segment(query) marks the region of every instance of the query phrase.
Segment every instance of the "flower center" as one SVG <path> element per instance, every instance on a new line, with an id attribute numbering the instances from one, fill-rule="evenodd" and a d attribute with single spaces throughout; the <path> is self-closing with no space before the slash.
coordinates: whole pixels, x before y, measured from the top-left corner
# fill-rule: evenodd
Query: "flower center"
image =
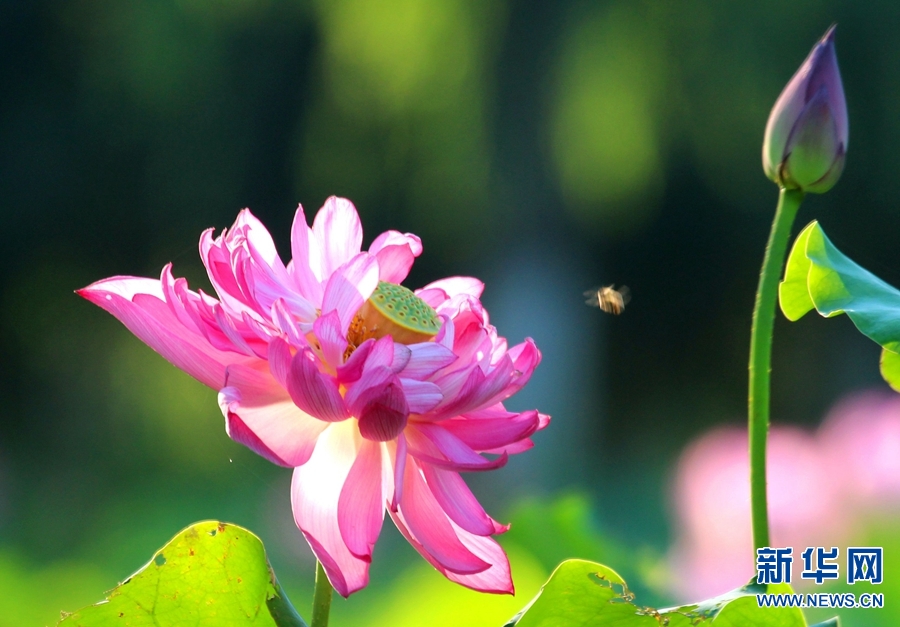
<path id="1" fill-rule="evenodd" d="M 435 311 L 430 306 L 408 289 L 402 286 L 381 281 L 372 295 L 363 305 L 351 323 L 348 335 L 349 344 L 348 353 L 368 339 L 373 338 L 377 339 L 389 335 L 395 342 L 406 344 L 425 342 L 436 336 L 440 329 L 441 323 Z"/>

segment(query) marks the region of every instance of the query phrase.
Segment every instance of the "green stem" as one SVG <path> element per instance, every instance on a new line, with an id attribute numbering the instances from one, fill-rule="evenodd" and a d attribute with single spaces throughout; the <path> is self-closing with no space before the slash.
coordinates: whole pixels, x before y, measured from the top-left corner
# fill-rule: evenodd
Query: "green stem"
<path id="1" fill-rule="evenodd" d="M 784 264 L 791 228 L 803 197 L 803 191 L 782 189 L 780 195 L 763 262 L 756 298 L 752 325 L 749 370 L 749 390 L 748 407 L 751 478 L 751 499 L 753 538 L 755 549 L 770 546 L 767 504 L 766 471 L 766 442 L 769 424 L 769 402 L 772 341 L 778 283 Z"/>
<path id="2" fill-rule="evenodd" d="M 310 627 L 327 627 L 328 623 L 333 590 L 326 573 L 321 563 L 317 561 L 317 567 L 315 581 L 315 587 L 312 614 Z"/>

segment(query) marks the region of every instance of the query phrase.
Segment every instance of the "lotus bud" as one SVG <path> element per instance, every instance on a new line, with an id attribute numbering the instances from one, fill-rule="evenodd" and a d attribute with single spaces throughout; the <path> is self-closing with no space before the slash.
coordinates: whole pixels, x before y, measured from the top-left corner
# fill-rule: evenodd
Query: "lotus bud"
<path id="1" fill-rule="evenodd" d="M 843 170 L 848 139 L 848 121 L 846 103 L 834 45 L 834 25 L 814 47 L 804 62 L 781 93 L 770 114 L 766 127 L 763 148 L 763 167 L 768 177 L 782 187 L 816 193 L 825 193 L 836 183 Z"/>

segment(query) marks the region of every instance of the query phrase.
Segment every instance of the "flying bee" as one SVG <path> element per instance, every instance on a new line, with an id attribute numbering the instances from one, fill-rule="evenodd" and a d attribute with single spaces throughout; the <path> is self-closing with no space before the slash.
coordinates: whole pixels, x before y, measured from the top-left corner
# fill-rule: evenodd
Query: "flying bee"
<path id="1" fill-rule="evenodd" d="M 630 292 L 627 286 L 621 286 L 619 290 L 614 289 L 614 284 L 585 291 L 583 296 L 587 297 L 586 304 L 599 308 L 603 311 L 615 315 L 620 315 L 624 310 L 625 306 L 630 300 Z"/>

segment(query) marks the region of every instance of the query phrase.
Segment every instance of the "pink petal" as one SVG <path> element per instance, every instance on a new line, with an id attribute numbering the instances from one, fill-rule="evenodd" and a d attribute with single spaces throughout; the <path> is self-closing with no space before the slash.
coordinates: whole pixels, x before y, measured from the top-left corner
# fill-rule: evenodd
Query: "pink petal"
<path id="1" fill-rule="evenodd" d="M 358 214 L 354 206 L 349 200 L 332 196 L 326 200 L 325 204 L 316 215 L 312 229 L 318 243 L 322 256 L 322 277 L 328 277 L 340 267 L 360 252 L 362 240 L 362 229 Z"/>
<path id="2" fill-rule="evenodd" d="M 443 290 L 436 288 L 420 288 L 413 293 L 432 308 L 438 308 L 443 303 L 448 300 L 448 296 Z"/>
<path id="3" fill-rule="evenodd" d="M 455 276 L 430 283 L 420 290 L 416 290 L 416 294 L 421 298 L 423 297 L 419 292 L 429 291 L 428 297 L 436 302 L 426 302 L 433 307 L 439 305 L 445 301 L 461 294 L 467 294 L 475 298 L 479 298 L 484 290 L 484 283 L 473 277 L 465 276 Z M 443 298 L 439 297 L 439 292 L 443 292 Z"/>
<path id="4" fill-rule="evenodd" d="M 479 451 L 483 453 L 502 455 L 512 455 L 524 452 L 534 447 L 534 441 L 530 438 L 526 438 L 508 445 L 492 449 L 487 449 Z"/>
<path id="5" fill-rule="evenodd" d="M 421 240 L 418 236 L 410 233 L 403 233 L 393 230 L 389 230 L 378 235 L 369 247 L 369 253 L 376 254 L 387 247 L 396 246 L 403 246 L 409 249 L 414 257 L 418 257 L 423 251 Z"/>
<path id="6" fill-rule="evenodd" d="M 342 331 L 346 332 L 354 316 L 365 301 L 372 295 L 378 284 L 378 266 L 376 258 L 362 252 L 337 269 L 330 277 L 326 285 L 322 305 L 322 313 L 325 314 L 336 310 L 340 318 Z"/>
<path id="7" fill-rule="evenodd" d="M 410 234 L 402 234 L 396 231 L 388 231 L 378 236 L 369 248 L 369 252 L 377 257 L 379 268 L 379 276 L 380 280 L 392 283 L 399 284 L 406 278 L 415 259 L 422 251 L 421 241 L 417 236 Z"/>
<path id="8" fill-rule="evenodd" d="M 401 377 L 399 381 L 401 385 L 408 405 L 409 413 L 416 414 L 424 414 L 435 408 L 443 399 L 443 395 L 439 386 L 429 381 L 421 381 L 413 379 L 409 379 Z"/>
<path id="9" fill-rule="evenodd" d="M 528 437 L 537 431 L 540 423 L 538 411 L 533 410 L 518 414 L 510 413 L 504 417 L 475 419 L 463 417 L 446 420 L 439 423 L 442 427 L 474 450 L 483 451 L 506 446 Z"/>
<path id="10" fill-rule="evenodd" d="M 405 432 L 407 438 L 410 454 L 416 458 L 442 468 L 459 471 L 464 470 L 490 470 L 503 466 L 508 460 L 507 454 L 493 460 L 482 457 L 460 440 L 436 423 L 418 422 L 410 422 Z"/>
<path id="11" fill-rule="evenodd" d="M 379 367 L 391 368 L 391 372 L 395 371 L 394 363 L 398 358 L 395 349 L 400 344 L 394 344 L 389 335 L 377 340 L 373 339 L 367 340 L 357 347 L 343 366 L 337 367 L 337 376 L 340 383 L 346 384 L 358 381 L 365 371 L 369 371 Z"/>
<path id="12" fill-rule="evenodd" d="M 396 516 L 419 544 L 424 555 L 426 554 L 444 569 L 455 573 L 470 574 L 481 572 L 490 568 L 490 564 L 478 558 L 462 543 L 425 481 L 415 460 L 408 458 L 404 475 L 403 493 Z"/>
<path id="13" fill-rule="evenodd" d="M 456 356 L 452 350 L 435 342 L 428 342 L 410 345 L 406 348 L 411 352 L 407 363 L 399 373 L 403 377 L 422 380 L 430 377 L 441 369 L 451 364 L 456 360 Z"/>
<path id="14" fill-rule="evenodd" d="M 252 310 L 257 308 L 258 304 L 253 298 L 251 289 L 247 279 L 247 269 L 250 263 L 250 257 L 246 248 L 233 242 L 236 238 L 237 231 L 232 231 L 230 235 L 231 242 L 223 252 L 227 257 L 230 270 L 238 288 L 240 297 L 247 307 Z M 220 266 L 225 264 L 216 264 Z"/>
<path id="15" fill-rule="evenodd" d="M 347 384 L 358 380 L 361 376 L 368 357 L 376 341 L 371 339 L 364 342 L 355 349 L 347 360 L 343 365 L 337 367 L 336 371 L 338 381 L 342 384 Z"/>
<path id="16" fill-rule="evenodd" d="M 250 272 L 250 285 L 256 305 L 255 309 L 264 317 L 267 311 L 276 300 L 282 300 L 290 313 L 300 321 L 310 323 L 315 320 L 318 315 L 317 307 L 305 298 L 293 291 L 292 281 L 288 278 L 285 271 L 284 283 L 275 281 L 269 278 L 262 279 L 260 272 Z"/>
<path id="17" fill-rule="evenodd" d="M 349 411 L 353 415 L 358 416 L 369 403 L 380 394 L 385 385 L 394 380 L 395 376 L 388 366 L 377 366 L 364 369 L 362 375 L 356 382 L 349 384 L 345 393 L 344 399 Z"/>
<path id="18" fill-rule="evenodd" d="M 526 385 L 535 369 L 541 360 L 541 353 L 531 338 L 526 338 L 525 341 L 511 348 L 507 354 L 512 360 L 515 373 L 515 378 L 511 383 L 510 396 Z"/>
<path id="19" fill-rule="evenodd" d="M 318 443 L 309 461 L 294 471 L 292 486 L 292 507 L 296 524 L 303 533 L 317 558 L 326 570 L 329 580 L 339 594 L 345 597 L 367 585 L 369 562 L 352 554 L 345 543 L 341 533 L 339 519 L 339 499 L 356 458 L 361 439 L 352 421 L 331 424 L 320 436 Z"/>
<path id="20" fill-rule="evenodd" d="M 273 240 L 265 226 L 254 216 L 250 210 L 246 208 L 240 211 L 231 232 L 236 232 L 243 228 L 243 234 L 251 248 L 256 251 L 263 262 L 269 266 L 282 265 Z"/>
<path id="21" fill-rule="evenodd" d="M 438 503 L 447 516 L 462 528 L 476 535 L 483 536 L 490 535 L 498 531 L 493 521 L 485 512 L 475 497 L 457 472 L 440 469 L 426 464 L 419 464 L 423 472 L 427 484 Z"/>
<path id="22" fill-rule="evenodd" d="M 254 354 L 262 359 L 266 359 L 268 351 L 268 344 L 277 332 L 270 325 L 262 323 L 257 320 L 248 312 L 243 312 L 241 320 L 241 332 L 246 341 L 253 351 Z"/>
<path id="23" fill-rule="evenodd" d="M 452 351 L 455 334 L 455 325 L 452 319 L 447 314 L 438 314 L 441 321 L 441 326 L 437 335 L 434 339 L 434 342 Z"/>
<path id="24" fill-rule="evenodd" d="M 516 594 L 512 580 L 509 562 L 505 553 L 498 543 L 490 537 L 480 537 L 459 528 L 451 521 L 452 525 L 461 541 L 474 555 L 491 564 L 490 568 L 480 573 L 468 575 L 446 572 L 445 576 L 449 579 L 466 587 L 483 592 L 499 594 Z"/>
<path id="25" fill-rule="evenodd" d="M 232 440 L 245 446 L 258 455 L 274 464 L 289 468 L 295 467 L 295 465 L 287 462 L 279 456 L 261 440 L 247 424 L 235 413 L 228 411 L 227 407 L 236 399 L 240 400 L 240 395 L 236 388 L 226 387 L 219 394 L 219 401 L 226 420 L 226 433 Z"/>
<path id="26" fill-rule="evenodd" d="M 450 396 L 451 401 L 439 409 L 440 416 L 451 416 L 479 409 L 505 399 L 512 393 L 507 393 L 511 380 L 515 378 L 512 361 L 508 356 L 504 356 L 494 369 L 486 375 L 477 366 L 472 369 L 463 386 L 455 396 Z M 447 396 L 446 389 L 442 384 L 442 388 Z"/>
<path id="27" fill-rule="evenodd" d="M 246 208 L 240 212 L 230 231 L 226 230 L 217 238 L 213 240 L 211 229 L 201 235 L 200 252 L 212 282 L 229 316 L 239 318 L 247 310 L 263 316 L 275 298 L 282 297 L 298 301 L 301 310 L 305 299 L 293 293 L 290 280 L 269 233 L 265 228 Z M 315 310 L 308 303 L 304 308 Z"/>
<path id="28" fill-rule="evenodd" d="M 508 351 L 508 344 L 506 338 L 494 336 L 493 340 L 493 346 L 491 352 L 492 357 L 497 357 L 504 354 Z"/>
<path id="29" fill-rule="evenodd" d="M 305 335 L 297 324 L 283 299 L 278 299 L 272 303 L 271 313 L 273 322 L 282 333 L 286 336 L 289 343 L 296 348 L 303 348 L 309 345 Z"/>
<path id="30" fill-rule="evenodd" d="M 409 408 L 398 381 L 394 380 L 379 390 L 378 394 L 369 400 L 358 415 L 358 425 L 360 433 L 365 439 L 380 442 L 386 442 L 394 439 L 402 432 L 407 423 Z"/>
<path id="31" fill-rule="evenodd" d="M 496 454 L 501 455 L 509 455 L 518 454 L 533 448 L 535 442 L 529 437 L 509 444 L 489 449 L 479 449 L 480 453 Z M 552 418 L 548 415 L 538 413 L 537 417 L 538 423 L 536 431 L 540 431 L 548 426 Z"/>
<path id="32" fill-rule="evenodd" d="M 212 347 L 224 351 L 234 351 L 237 349 L 221 329 L 217 320 L 216 310 L 224 306 L 224 304 L 212 297 L 205 294 L 201 289 L 195 294 L 187 292 L 180 295 L 187 314 L 191 316 L 194 326 Z"/>
<path id="33" fill-rule="evenodd" d="M 409 449 L 410 455 L 420 462 L 432 465 L 441 468 L 458 472 L 467 471 L 487 471 L 496 469 L 505 466 L 508 461 L 508 457 L 509 453 L 504 450 L 499 457 L 493 460 L 487 460 L 483 458 L 481 462 L 469 461 L 455 461 L 449 460 L 444 456 L 422 451 L 424 450 L 417 447 Z"/>
<path id="34" fill-rule="evenodd" d="M 341 365 L 344 360 L 344 354 L 348 346 L 347 340 L 342 333 L 340 320 L 337 312 L 332 311 L 319 317 L 313 324 L 313 331 L 320 344 L 322 355 L 326 363 L 333 367 Z"/>
<path id="35" fill-rule="evenodd" d="M 296 353 L 292 359 L 290 372 L 287 381 L 287 389 L 294 402 L 300 409 L 318 419 L 330 422 L 341 421 L 349 416 L 338 387 L 332 378 L 322 374 L 318 369 L 315 362 L 316 358 L 310 349 L 305 349 Z"/>
<path id="36" fill-rule="evenodd" d="M 224 240 L 228 230 L 224 230 L 220 237 L 214 239 L 213 229 L 208 229 L 201 234 L 199 245 L 201 259 L 206 269 L 210 280 L 220 300 L 232 314 L 237 314 L 243 311 L 253 309 L 246 304 L 246 297 L 236 279 L 231 263 L 230 255 L 226 248 Z"/>
<path id="37" fill-rule="evenodd" d="M 460 396 L 460 392 L 474 370 L 480 370 L 477 365 L 465 365 L 455 370 L 451 367 L 446 368 L 449 372 L 442 372 L 436 377 L 432 378 L 440 387 L 446 400 L 445 407 L 458 400 Z M 455 414 L 442 415 L 438 418 L 446 418 Z"/>
<path id="38" fill-rule="evenodd" d="M 304 297 L 315 305 L 320 306 L 324 293 L 322 282 L 327 275 L 322 270 L 322 254 L 320 250 L 318 241 L 307 223 L 302 206 L 298 206 L 293 222 L 291 234 L 292 262 L 290 266 L 290 272 L 293 276 L 300 292 Z"/>
<path id="39" fill-rule="evenodd" d="M 270 371 L 274 378 L 282 387 L 286 389 L 291 375 L 291 366 L 293 357 L 290 346 L 283 339 L 275 337 L 269 344 L 268 360 Z"/>
<path id="40" fill-rule="evenodd" d="M 255 309 L 263 314 L 277 298 L 283 299 L 290 304 L 292 310 L 303 320 L 312 321 L 316 315 L 316 306 L 296 290 L 295 282 L 289 275 L 283 263 L 274 250 L 273 243 L 271 252 L 263 252 L 256 248 L 253 241 L 249 239 L 244 244 L 249 258 L 240 265 L 247 288 L 247 293 L 251 298 Z M 270 258 L 270 253 L 275 256 Z"/>
<path id="41" fill-rule="evenodd" d="M 503 550 L 492 538 L 475 536 L 461 529 L 450 521 L 459 538 L 472 553 L 492 565 L 487 570 L 474 574 L 459 574 L 448 570 L 427 553 L 423 545 L 412 534 L 398 514 L 391 512 L 391 516 L 400 532 L 421 555 L 448 579 L 471 589 L 481 592 L 497 594 L 515 594 L 508 559 Z"/>
<path id="42" fill-rule="evenodd" d="M 112 314 L 140 339 L 169 361 L 206 385 L 217 390 L 224 386 L 226 366 L 232 363 L 251 363 L 254 359 L 213 348 L 199 332 L 183 325 L 163 300 L 162 288 L 158 280 L 133 277 L 111 277 L 77 291 L 78 294 Z"/>
<path id="43" fill-rule="evenodd" d="M 243 354 L 252 356 L 256 354 L 250 347 L 242 335 L 237 329 L 233 321 L 225 312 L 223 307 L 220 304 L 214 307 L 215 319 L 218 327 L 236 349 Z"/>
<path id="44" fill-rule="evenodd" d="M 240 443 L 244 444 L 262 456 L 282 466 L 297 467 L 307 462 L 312 453 L 319 435 L 329 424 L 304 413 L 296 407 L 286 392 L 267 372 L 238 365 L 229 366 L 226 376 L 227 386 L 219 392 L 219 404 L 226 419 L 226 426 L 229 436 Z"/>
<path id="45" fill-rule="evenodd" d="M 394 373 L 399 373 L 407 367 L 412 357 L 412 353 L 411 348 L 403 344 L 392 342 L 393 355 L 391 361 L 391 368 Z"/>
<path id="46" fill-rule="evenodd" d="M 551 420 L 551 416 L 544 414 L 538 414 L 539 422 L 538 431 L 542 430 L 550 424 Z"/>
<path id="47" fill-rule="evenodd" d="M 406 278 L 413 263 L 414 258 L 406 247 L 393 246 L 381 250 L 376 256 L 379 266 L 379 280 L 399 284 Z"/>
<path id="48" fill-rule="evenodd" d="M 397 512 L 402 495 L 403 480 L 408 453 L 407 448 L 407 441 L 405 435 L 401 433 L 398 437 L 396 447 L 395 456 L 393 462 L 393 492 L 389 509 L 393 512 Z"/>
<path id="49" fill-rule="evenodd" d="M 403 359 L 402 351 L 397 351 L 397 346 L 403 346 L 394 343 L 390 335 L 377 339 L 372 346 L 371 353 L 367 359 L 365 365 L 366 370 L 376 367 L 390 367 L 394 372 L 396 359 Z"/>
<path id="50" fill-rule="evenodd" d="M 342 537 L 349 551 L 356 557 L 371 562 L 372 551 L 382 527 L 385 507 L 382 478 L 382 447 L 380 443 L 368 440 L 363 440 L 340 494 L 338 505 L 338 522 Z"/>
<path id="51" fill-rule="evenodd" d="M 186 279 L 182 278 L 175 279 L 171 272 L 172 264 L 170 263 L 165 265 L 161 273 L 160 280 L 160 285 L 163 292 L 163 299 L 167 304 L 174 315 L 186 329 L 199 330 L 193 318 L 185 308 L 182 298 L 190 298 L 189 292 Z"/>
<path id="52" fill-rule="evenodd" d="M 456 331 L 453 343 L 453 351 L 461 364 L 479 365 L 486 361 L 482 367 L 485 371 L 489 363 L 489 359 L 492 349 L 492 340 L 490 334 L 481 321 L 472 316 L 470 311 L 464 316 L 460 316 L 455 320 L 456 326 Z"/>

